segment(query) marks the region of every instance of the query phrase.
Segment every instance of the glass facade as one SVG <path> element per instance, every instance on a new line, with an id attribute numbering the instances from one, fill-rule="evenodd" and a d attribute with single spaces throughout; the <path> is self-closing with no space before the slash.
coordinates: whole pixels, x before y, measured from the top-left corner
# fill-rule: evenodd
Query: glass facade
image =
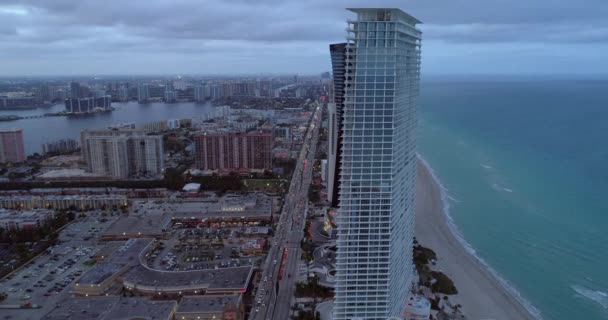
<path id="1" fill-rule="evenodd" d="M 414 223 L 414 194 L 416 166 L 416 147 L 415 143 L 420 67 L 420 32 L 415 26 L 419 21 L 398 9 L 349 9 L 357 14 L 357 19 L 348 23 L 345 92 L 342 139 L 342 162 L 340 180 L 337 255 L 337 280 L 333 319 L 338 320 L 355 319 L 382 320 L 402 314 L 412 284 L 413 274 L 412 252 Z"/>

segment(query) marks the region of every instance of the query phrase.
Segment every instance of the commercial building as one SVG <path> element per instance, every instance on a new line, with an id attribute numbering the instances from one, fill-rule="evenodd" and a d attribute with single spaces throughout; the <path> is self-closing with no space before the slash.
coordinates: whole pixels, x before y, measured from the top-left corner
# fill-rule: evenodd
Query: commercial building
<path id="1" fill-rule="evenodd" d="M 340 180 L 341 157 L 342 145 L 341 141 L 342 131 L 342 121 L 344 105 L 344 98 L 347 43 L 330 44 L 330 55 L 332 64 L 333 80 L 333 87 L 332 94 L 330 98 L 331 102 L 328 105 L 328 119 L 329 123 L 328 146 L 328 200 L 334 208 L 338 206 L 338 196 Z"/>
<path id="2" fill-rule="evenodd" d="M 419 90 L 421 32 L 415 27 L 420 21 L 398 9 L 349 9 L 356 14 L 356 19 L 348 21 L 346 53 L 346 71 L 342 139 L 342 161 L 340 179 L 335 299 L 333 320 L 359 319 L 372 320 L 382 320 L 403 315 L 414 276 L 412 257 L 414 222 L 414 202 L 416 167 L 416 118 Z"/>
<path id="3" fill-rule="evenodd" d="M 0 163 L 11 162 L 22 162 L 26 160 L 23 141 L 23 133 L 22 129 L 14 128 L 9 129 L 0 129 Z"/>
<path id="4" fill-rule="evenodd" d="M 47 195 L 45 196 L 29 195 L 0 196 L 0 207 L 8 209 L 33 209 L 42 208 L 59 210 L 62 209 L 70 209 L 74 208 L 78 210 L 93 210 L 105 208 L 118 208 L 129 205 L 126 195 L 103 195 Z"/>
<path id="5" fill-rule="evenodd" d="M 139 259 L 140 254 L 154 243 L 154 240 L 150 238 L 143 238 L 141 239 L 132 239 L 122 243 L 115 252 L 101 262 L 96 264 L 85 272 L 74 284 L 74 292 L 78 295 L 100 295 L 104 294 L 106 290 L 112 286 L 119 276 L 123 275 L 127 271 L 141 263 Z"/>
<path id="6" fill-rule="evenodd" d="M 159 243 L 151 238 L 142 238 L 138 239 L 131 239 L 119 246 L 117 250 L 85 272 L 76 282 L 74 286 L 74 294 L 88 296 L 97 295 L 104 295 L 115 283 L 120 283 L 125 289 L 141 295 L 148 295 L 158 297 L 175 296 L 193 294 L 204 294 L 217 295 L 240 294 L 245 292 L 254 270 L 253 266 L 248 266 L 214 269 L 208 269 L 188 271 L 166 271 L 153 269 L 141 263 Z"/>
<path id="7" fill-rule="evenodd" d="M 273 133 L 260 132 L 239 133 L 231 130 L 227 131 L 218 130 L 216 131 L 210 131 L 195 135 L 194 139 L 195 147 L 195 164 L 197 168 L 205 170 L 217 170 L 221 173 L 225 173 L 254 170 L 272 170 L 272 150 L 274 142 Z"/>
<path id="8" fill-rule="evenodd" d="M 184 296 L 180 301 L 179 305 L 175 314 L 175 318 L 181 320 L 194 320 L 223 319 L 244 320 L 244 305 L 242 301 L 242 295 L 238 294 L 239 295 L 216 295 L 194 296 Z"/>
<path id="9" fill-rule="evenodd" d="M 83 159 L 87 162 L 88 170 L 93 173 L 105 176 L 120 178 L 143 176 L 157 176 L 161 174 L 164 167 L 164 156 L 162 136 L 152 135 L 146 135 L 144 131 L 136 130 L 97 130 L 93 131 L 85 130 L 81 132 L 81 144 Z"/>
<path id="10" fill-rule="evenodd" d="M 141 264 L 127 271 L 121 278 L 124 287 L 128 290 L 133 291 L 139 294 L 155 296 L 175 296 L 189 294 L 205 294 L 209 295 L 230 294 L 239 294 L 245 292 L 249 284 L 254 268 L 253 266 L 232 267 L 216 269 L 207 269 L 187 271 L 164 271 L 151 269 Z"/>
<path id="11" fill-rule="evenodd" d="M 40 209 L 28 210 L 12 210 L 0 209 L 0 228 L 7 230 L 32 230 L 37 229 L 49 223 L 54 216 L 53 211 L 51 210 Z"/>
<path id="12" fill-rule="evenodd" d="M 54 309 L 40 319 L 43 320 L 64 320 L 68 319 L 89 320 L 143 319 L 158 320 L 173 320 L 177 306 L 177 301 L 158 301 L 140 297 L 134 297 L 105 296 L 101 297 L 78 297 L 67 299 L 55 305 Z"/>

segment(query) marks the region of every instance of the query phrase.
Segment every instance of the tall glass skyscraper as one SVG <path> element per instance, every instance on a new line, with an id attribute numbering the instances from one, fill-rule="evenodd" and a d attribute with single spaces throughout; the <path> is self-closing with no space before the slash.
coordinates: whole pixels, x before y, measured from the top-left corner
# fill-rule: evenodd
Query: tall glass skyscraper
<path id="1" fill-rule="evenodd" d="M 384 320 L 402 315 L 413 280 L 412 252 L 414 225 L 414 206 L 416 163 L 416 130 L 419 89 L 421 33 L 416 26 L 420 21 L 398 9 L 365 8 L 361 9 L 348 9 L 356 14 L 356 20 L 348 21 L 347 35 L 345 97 L 343 114 L 342 151 L 342 164 L 340 180 L 337 255 L 337 279 L 333 320 Z"/>
<path id="2" fill-rule="evenodd" d="M 340 144 L 342 129 L 342 123 L 344 104 L 345 75 L 346 63 L 347 43 L 330 44 L 330 53 L 332 65 L 333 83 L 333 88 L 331 97 L 331 101 L 328 105 L 329 117 L 329 133 L 328 156 L 329 163 L 328 186 L 328 199 L 333 207 L 338 207 L 339 176 L 341 157 L 341 144 Z"/>

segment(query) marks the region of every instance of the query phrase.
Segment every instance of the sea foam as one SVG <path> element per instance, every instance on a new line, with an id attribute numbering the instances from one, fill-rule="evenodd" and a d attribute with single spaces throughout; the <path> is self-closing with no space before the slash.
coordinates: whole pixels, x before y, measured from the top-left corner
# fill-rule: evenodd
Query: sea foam
<path id="1" fill-rule="evenodd" d="M 590 289 L 582 286 L 576 285 L 572 285 L 571 287 L 577 294 L 597 303 L 601 305 L 604 309 L 608 309 L 608 293 L 602 291 Z"/>
<path id="2" fill-rule="evenodd" d="M 428 162 L 419 154 L 416 155 L 420 161 L 427 169 L 439 187 L 443 206 L 443 212 L 446 217 L 447 224 L 450 230 L 466 251 L 470 254 L 486 268 L 495 278 L 517 301 L 521 303 L 524 307 L 535 319 L 542 320 L 541 312 L 522 296 L 519 291 L 490 266 L 485 260 L 477 255 L 475 250 L 464 238 L 462 234 L 456 225 L 449 211 L 450 208 L 448 190 L 441 182 Z"/>

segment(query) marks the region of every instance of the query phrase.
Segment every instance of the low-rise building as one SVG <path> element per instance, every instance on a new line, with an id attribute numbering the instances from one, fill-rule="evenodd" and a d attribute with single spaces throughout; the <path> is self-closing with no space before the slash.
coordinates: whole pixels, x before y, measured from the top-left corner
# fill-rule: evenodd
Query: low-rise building
<path id="1" fill-rule="evenodd" d="M 7 230 L 34 230 L 42 227 L 48 224 L 53 219 L 54 215 L 52 210 L 39 209 L 22 211 L 20 210 L 12 210 L 0 209 L 0 228 Z"/>
<path id="2" fill-rule="evenodd" d="M 123 285 L 126 289 L 139 294 L 155 296 L 175 296 L 189 294 L 204 294 L 208 295 L 227 294 L 237 294 L 245 292 L 249 284 L 253 271 L 253 266 L 248 266 L 214 269 L 209 269 L 186 271 L 166 271 L 151 269 L 141 264 L 127 271 L 121 278 Z"/>
<path id="3" fill-rule="evenodd" d="M 61 209 L 75 209 L 84 211 L 89 210 L 93 210 L 107 208 L 118 208 L 128 206 L 128 201 L 126 196 L 122 195 L 48 195 L 44 196 L 30 195 L 14 195 L 12 196 L 0 196 L 0 208 L 13 209 L 36 209 L 40 208 L 60 210 Z"/>
<path id="4" fill-rule="evenodd" d="M 177 306 L 177 301 L 154 301 L 139 297 L 133 297 L 129 298 L 114 296 L 104 296 L 102 297 L 81 297 L 71 298 L 56 304 L 53 310 L 41 318 L 43 320 L 64 320 L 68 319 L 89 320 L 143 319 L 166 320 L 173 320 Z"/>
<path id="5" fill-rule="evenodd" d="M 78 295 L 83 295 L 87 296 L 94 295 L 103 295 L 112 285 L 118 277 L 140 263 L 139 257 L 141 253 L 153 243 L 153 239 L 146 238 L 144 239 L 133 239 L 126 242 L 121 246 L 112 254 L 101 262 L 95 265 L 84 273 L 76 282 L 74 286 L 74 293 Z"/>
<path id="6" fill-rule="evenodd" d="M 257 254 L 263 254 L 264 248 L 266 241 L 263 239 L 253 239 L 245 241 L 241 247 L 242 252 L 246 255 Z"/>
<path id="7" fill-rule="evenodd" d="M 204 320 L 223 319 L 244 320 L 244 308 L 242 300 L 242 295 L 237 295 L 198 296 L 185 296 L 181 299 L 175 315 L 176 319 L 183 320 Z"/>

